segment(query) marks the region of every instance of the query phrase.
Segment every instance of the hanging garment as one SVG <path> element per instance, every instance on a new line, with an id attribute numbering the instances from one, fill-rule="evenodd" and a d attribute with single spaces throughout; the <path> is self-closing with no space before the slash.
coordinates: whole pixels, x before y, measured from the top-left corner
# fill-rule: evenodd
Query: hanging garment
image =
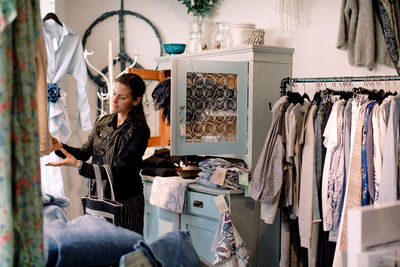
<path id="1" fill-rule="evenodd" d="M 375 13 L 377 17 L 383 33 L 387 48 L 388 53 L 393 61 L 393 65 L 399 75 L 400 75 L 399 56 L 400 43 L 399 40 L 400 27 L 399 20 L 400 7 L 398 1 L 388 0 L 384 1 L 380 0 L 374 0 L 373 3 Z"/>
<path id="2" fill-rule="evenodd" d="M 83 50 L 80 38 L 65 25 L 61 26 L 53 21 L 43 22 L 43 30 L 46 46 L 48 60 L 47 79 L 49 128 L 51 135 L 58 139 L 61 143 L 66 143 L 69 139 L 71 135 L 71 131 L 68 113 L 67 100 L 67 94 L 64 90 L 59 88 L 58 83 L 62 81 L 68 73 L 75 78 L 77 84 L 77 100 L 76 104 L 78 112 L 77 116 L 78 126 L 85 131 L 90 130 L 92 126 L 90 118 L 90 108 L 86 91 L 87 77 L 87 70 L 83 55 Z M 41 174 L 44 185 L 45 193 L 61 196 L 64 194 L 62 175 L 60 167 L 53 167 L 45 166 L 46 163 L 52 161 L 60 159 L 53 153 L 40 159 L 41 163 Z M 54 191 L 48 191 L 51 187 Z"/>
<path id="3" fill-rule="evenodd" d="M 343 139 L 343 119 L 345 107 L 344 105 L 340 106 L 340 104 L 338 108 L 339 110 L 337 120 L 336 131 L 336 135 L 337 143 L 332 154 L 331 162 L 329 171 L 328 176 L 327 200 L 328 200 L 326 213 L 326 223 L 328 227 L 330 232 L 333 230 L 335 213 L 338 208 L 343 192 L 345 176 L 344 146 Z M 331 239 L 327 239 L 332 242 L 336 242 L 336 239 Z"/>
<path id="4" fill-rule="evenodd" d="M 293 108 L 290 113 L 289 118 L 289 140 L 287 145 L 288 147 L 289 158 L 293 160 L 294 164 L 293 169 L 293 175 L 292 179 L 293 187 L 293 203 L 291 213 L 291 219 L 296 219 L 298 215 L 299 203 L 299 196 L 301 176 L 301 160 L 302 150 L 301 137 L 303 130 L 304 125 L 304 121 L 309 110 L 310 103 L 304 100 L 303 104 L 297 103 Z"/>
<path id="5" fill-rule="evenodd" d="M 334 172 L 339 166 L 332 166 L 332 160 L 339 157 L 340 153 L 340 149 L 337 149 L 339 144 L 338 133 L 338 119 L 342 108 L 345 103 L 345 100 L 341 100 L 334 103 L 330 115 L 323 133 L 324 138 L 323 144 L 326 149 L 326 153 L 325 160 L 323 164 L 323 169 L 321 189 L 322 216 L 323 218 L 323 227 L 324 231 L 328 231 L 332 228 L 332 223 L 333 215 L 331 209 L 328 216 L 328 203 L 333 202 L 332 198 L 335 194 L 333 184 L 334 177 L 330 179 L 330 174 Z M 343 175 L 344 169 L 344 165 L 342 171 L 339 175 Z M 341 113 L 341 120 L 343 115 Z M 340 169 L 336 171 L 340 172 Z M 334 163 L 338 162 L 333 161 Z"/>
<path id="6" fill-rule="evenodd" d="M 371 110 L 376 102 L 374 101 L 370 101 L 366 107 L 365 111 L 363 127 L 362 151 L 362 196 L 361 194 L 362 202 L 362 206 L 368 205 L 369 204 L 368 183 L 368 177 L 367 156 L 367 143 L 368 121 Z"/>
<path id="7" fill-rule="evenodd" d="M 343 233 L 344 221 L 345 203 L 347 202 L 350 174 L 350 167 L 352 159 L 351 157 L 354 143 L 355 132 L 356 130 L 359 112 L 362 107 L 364 100 L 360 99 L 353 99 L 351 109 L 351 119 L 350 142 L 350 149 L 349 162 L 349 166 L 346 173 L 346 177 L 345 194 L 343 200 L 343 204 L 340 223 L 339 226 L 339 230 L 337 239 L 338 241 L 338 246 L 340 245 L 340 241 L 342 238 Z M 334 254 L 333 261 L 331 265 L 335 267 L 342 267 L 347 260 L 347 256 L 346 252 L 345 252 L 340 249 L 335 249 Z M 327 266 L 322 264 L 321 266 Z M 346 234 L 347 237 L 347 231 Z"/>
<path id="8" fill-rule="evenodd" d="M 342 4 L 340 12 L 339 33 L 336 45 L 338 49 L 348 49 L 348 58 L 350 65 L 359 66 L 364 66 L 371 70 L 375 67 L 377 63 L 393 67 L 393 64 L 386 48 L 386 43 L 379 24 L 375 17 L 372 1 L 342 0 Z"/>
<path id="9" fill-rule="evenodd" d="M 47 99 L 47 80 L 46 76 L 47 68 L 47 61 L 46 46 L 43 35 L 42 31 L 35 43 L 35 53 L 36 75 L 36 83 L 37 103 L 38 117 L 39 129 L 40 151 L 41 156 L 50 154 L 52 146 L 52 142 L 48 124 Z"/>
<path id="10" fill-rule="evenodd" d="M 341 240 L 338 240 L 340 248 L 343 252 L 347 252 L 348 245 L 347 244 L 347 224 L 348 220 L 347 211 L 352 208 L 361 207 L 362 179 L 362 174 L 361 170 L 362 166 L 361 152 L 363 129 L 365 109 L 367 104 L 364 104 L 361 108 L 358 116 L 354 139 L 354 144 L 352 150 L 352 154 L 350 163 L 349 176 L 349 182 L 347 187 L 346 194 L 345 202 L 343 210 L 343 225 L 342 229 Z"/>
<path id="11" fill-rule="evenodd" d="M 349 99 L 347 102 L 346 107 L 344 113 L 344 124 L 343 137 L 344 147 L 345 167 L 345 177 L 347 180 L 348 174 L 350 160 L 351 140 L 352 118 L 352 115 L 353 99 Z"/>
<path id="12" fill-rule="evenodd" d="M 320 213 L 321 223 L 319 228 L 318 237 L 318 241 L 316 261 L 316 266 L 329 266 L 333 258 L 332 254 L 335 249 L 335 243 L 329 242 L 328 238 L 330 233 L 323 231 L 322 218 L 322 198 L 321 194 L 323 166 L 325 161 L 326 152 L 326 148 L 323 144 L 323 135 L 332 110 L 333 104 L 329 98 L 324 101 L 320 106 L 317 118 L 318 126 L 316 126 L 316 148 L 315 152 L 316 156 L 316 161 L 320 163 L 316 165 L 316 182 L 318 190 L 317 194 L 318 196 L 318 206 Z"/>
<path id="13" fill-rule="evenodd" d="M 375 200 L 375 179 L 373 171 L 374 167 L 373 166 L 374 147 L 373 146 L 373 132 L 372 121 L 374 110 L 378 105 L 376 104 L 371 110 L 370 117 L 369 115 L 368 122 L 368 128 L 366 146 L 367 156 L 367 160 L 368 182 L 368 191 L 371 205 Z"/>
<path id="14" fill-rule="evenodd" d="M 400 97 L 394 97 L 391 101 L 390 108 L 390 112 L 389 116 L 387 129 L 386 133 L 383 157 L 382 168 L 382 180 L 381 180 L 379 197 L 377 201 L 380 204 L 391 203 L 398 199 L 399 168 L 399 153 L 398 149 L 399 145 L 400 111 Z"/>
<path id="15" fill-rule="evenodd" d="M 40 21 L 39 1 L 31 0 L 1 1 L 1 8 L 8 4 L 15 4 L 15 9 L 22 13 L 17 16 L 15 20 L 0 33 L 0 169 L 0 259 L 2 266 L 44 266 L 43 249 L 42 213 L 43 209 L 40 189 L 39 148 L 35 84 L 35 53 L 34 44 L 39 35 Z M 0 13 L 0 21 L 4 19 L 4 14 Z"/>
<path id="16" fill-rule="evenodd" d="M 288 96 L 283 96 L 274 104 L 272 111 L 272 122 L 266 138 L 265 143 L 254 171 L 252 179 L 248 189 L 249 194 L 253 199 L 270 205 L 279 201 L 280 194 L 283 182 L 282 162 L 284 157 L 284 150 L 281 139 L 281 129 L 282 119 L 284 112 L 288 105 Z"/>
<path id="17" fill-rule="evenodd" d="M 312 229 L 313 207 L 313 186 L 314 154 L 315 139 L 314 136 L 314 116 L 318 108 L 318 105 L 313 105 L 310 110 L 307 119 L 305 126 L 304 133 L 304 144 L 302 157 L 301 180 L 300 188 L 299 209 L 299 230 L 301 245 L 302 247 L 309 248 L 311 247 Z"/>
<path id="18" fill-rule="evenodd" d="M 285 112 L 283 125 L 284 129 L 282 129 L 282 142 L 285 148 L 285 161 L 283 166 L 283 170 L 287 172 L 284 178 L 284 182 L 282 190 L 282 201 L 281 205 L 285 207 L 293 206 L 293 168 L 294 162 L 289 156 L 289 148 L 288 144 L 289 140 L 289 123 L 290 113 L 294 106 L 294 104 L 290 103 Z"/>
<path id="19" fill-rule="evenodd" d="M 374 132 L 373 130 L 374 146 L 374 166 L 375 194 L 374 205 L 379 198 L 380 190 L 380 186 L 382 178 L 382 166 L 383 154 L 385 145 L 386 133 L 391 101 L 395 96 L 390 96 L 385 98 L 380 106 L 377 107 L 373 114 L 373 126 Z"/>
<path id="20" fill-rule="evenodd" d="M 314 120 L 314 138 L 315 136 L 314 144 L 315 142 L 314 149 L 314 160 L 313 181 L 315 189 L 313 191 L 313 221 L 321 221 L 321 193 L 322 165 L 322 123 L 324 115 L 324 104 L 320 104 Z"/>
<path id="21" fill-rule="evenodd" d="M 242 238 L 237 230 L 234 226 L 232 222 L 231 217 L 228 211 L 221 215 L 219 226 L 215 234 L 214 240 L 215 246 L 215 255 L 213 260 L 213 264 L 224 263 L 233 260 L 228 266 L 236 266 L 243 267 L 248 266 L 248 261 L 250 254 Z"/>
<path id="22" fill-rule="evenodd" d="M 373 140 L 373 173 L 374 187 L 375 185 L 374 191 L 375 193 L 373 197 L 374 199 L 374 204 L 377 199 L 378 199 L 379 193 L 379 187 L 381 178 L 382 166 L 382 145 L 383 140 L 381 140 L 381 134 L 379 122 L 380 113 L 381 105 L 375 105 L 372 115 Z"/>
<path id="23" fill-rule="evenodd" d="M 68 74 L 72 75 L 77 82 L 77 99 L 76 104 L 78 112 L 78 127 L 81 127 L 85 132 L 92 128 L 90 117 L 90 108 L 86 91 L 87 77 L 87 70 L 85 61 L 83 55 L 83 50 L 81 40 L 65 23 L 62 27 L 58 24 L 51 21 L 47 21 L 43 23 L 43 30 L 46 43 L 48 61 L 47 76 L 47 80 L 50 88 L 55 88 L 65 77 Z M 61 89 L 64 95 L 54 101 L 49 101 L 49 124 L 51 135 L 59 138 L 60 142 L 66 143 L 71 135 L 71 131 L 68 119 L 68 111 L 66 107 L 65 91 Z"/>
<path id="24" fill-rule="evenodd" d="M 346 191 L 346 185 L 348 178 L 347 176 L 348 174 L 350 155 L 350 146 L 351 124 L 351 112 L 353 99 L 349 99 L 344 109 L 343 116 L 343 131 L 342 135 L 343 141 L 343 153 L 341 157 L 343 157 L 344 171 L 343 180 L 340 186 L 341 193 L 338 199 L 336 209 L 333 215 L 333 222 L 331 230 L 329 232 L 329 241 L 333 242 L 337 242 L 338 235 L 339 233 L 339 229 L 343 207 L 344 198 Z"/>
<path id="25" fill-rule="evenodd" d="M 282 267 L 290 266 L 290 226 L 288 220 L 287 212 L 281 212 L 281 226 L 280 232 L 281 236 L 280 243 L 280 259 L 279 266 Z"/>

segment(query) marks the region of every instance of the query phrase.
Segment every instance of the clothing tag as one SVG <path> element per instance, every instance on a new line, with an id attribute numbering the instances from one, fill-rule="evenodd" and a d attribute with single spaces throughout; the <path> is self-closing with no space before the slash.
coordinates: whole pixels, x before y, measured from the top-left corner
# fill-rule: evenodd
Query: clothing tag
<path id="1" fill-rule="evenodd" d="M 214 196 L 214 200 L 216 204 L 218 210 L 220 214 L 224 213 L 230 210 L 223 195 L 222 194 L 215 197 Z"/>
<path id="2" fill-rule="evenodd" d="M 184 124 L 180 124 L 180 135 L 182 136 L 186 136 L 186 125 Z"/>
<path id="3" fill-rule="evenodd" d="M 249 172 L 245 171 L 246 172 L 240 173 L 239 178 L 239 184 L 247 186 L 249 185 L 248 179 L 249 175 Z"/>
<path id="4" fill-rule="evenodd" d="M 209 180 L 213 183 L 218 185 L 223 186 L 226 174 L 226 169 L 221 167 L 217 167 L 215 171 Z"/>

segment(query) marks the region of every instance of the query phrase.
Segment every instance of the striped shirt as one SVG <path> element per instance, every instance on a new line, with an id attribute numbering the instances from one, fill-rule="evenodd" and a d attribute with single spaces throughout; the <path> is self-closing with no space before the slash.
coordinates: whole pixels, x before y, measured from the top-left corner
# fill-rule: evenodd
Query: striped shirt
<path id="1" fill-rule="evenodd" d="M 272 122 L 266 138 L 265 143 L 254 171 L 252 180 L 249 186 L 249 194 L 254 200 L 271 205 L 280 192 L 283 182 L 283 165 L 282 167 L 283 158 L 285 154 L 281 135 L 282 121 L 285 111 L 288 105 L 288 97 L 283 95 L 275 104 L 272 110 Z"/>

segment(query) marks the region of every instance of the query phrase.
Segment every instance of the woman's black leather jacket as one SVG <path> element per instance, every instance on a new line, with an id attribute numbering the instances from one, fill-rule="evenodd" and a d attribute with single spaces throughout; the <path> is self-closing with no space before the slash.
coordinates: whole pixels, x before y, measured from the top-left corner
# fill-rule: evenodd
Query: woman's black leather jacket
<path id="1" fill-rule="evenodd" d="M 129 116 L 124 123 L 117 127 L 117 114 L 111 114 L 103 117 L 98 121 L 90 134 L 86 143 L 80 148 L 76 148 L 63 144 L 64 149 L 78 159 L 84 161 L 78 173 L 87 178 L 95 179 L 94 171 L 92 164 L 100 165 L 103 180 L 108 178 L 106 172 L 102 165 L 107 164 L 111 166 L 113 177 L 113 185 L 116 201 L 120 200 L 130 198 L 143 193 L 143 186 L 139 172 L 142 167 L 142 158 L 147 146 L 150 134 L 148 126 L 143 122 L 133 116 Z M 107 185 L 105 195 L 109 199 L 109 188 Z M 85 162 L 92 156 L 92 163 Z"/>

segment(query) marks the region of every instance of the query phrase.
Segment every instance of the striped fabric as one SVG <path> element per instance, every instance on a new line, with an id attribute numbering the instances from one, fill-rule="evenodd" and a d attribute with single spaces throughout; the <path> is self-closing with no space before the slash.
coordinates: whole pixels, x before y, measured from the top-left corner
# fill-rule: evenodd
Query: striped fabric
<path id="1" fill-rule="evenodd" d="M 364 104 L 360 110 L 358 118 L 352 151 L 349 173 L 349 178 L 347 191 L 345 201 L 343 223 L 342 232 L 340 242 L 340 248 L 343 252 L 347 252 L 348 245 L 347 242 L 347 228 L 348 220 L 347 211 L 352 208 L 361 207 L 362 187 L 362 155 L 361 151 L 362 145 L 363 128 L 364 120 L 365 109 L 367 104 Z"/>
<path id="2" fill-rule="evenodd" d="M 121 219 L 121 226 L 137 233 L 143 235 L 144 215 L 144 195 L 140 194 L 132 198 L 121 200 L 118 201 L 123 205 Z"/>
<path id="3" fill-rule="evenodd" d="M 283 174 L 282 165 L 284 154 L 284 150 L 281 139 L 281 126 L 284 113 L 288 105 L 287 96 L 282 96 L 275 104 L 272 110 L 273 113 L 271 125 L 267 135 L 266 140 L 253 174 L 251 183 L 248 188 L 249 196 L 255 200 L 267 204 L 272 204 L 280 192 L 283 184 Z"/>
<path id="4" fill-rule="evenodd" d="M 254 170 L 253 177 L 249 186 L 249 196 L 258 201 L 268 204 L 272 204 L 279 193 L 280 193 L 283 181 L 282 164 L 284 154 L 281 136 L 278 137 L 284 113 L 288 105 L 287 96 L 283 96 L 277 101 L 272 109 L 272 119 L 271 126 L 268 132 L 267 137 L 256 166 Z"/>

